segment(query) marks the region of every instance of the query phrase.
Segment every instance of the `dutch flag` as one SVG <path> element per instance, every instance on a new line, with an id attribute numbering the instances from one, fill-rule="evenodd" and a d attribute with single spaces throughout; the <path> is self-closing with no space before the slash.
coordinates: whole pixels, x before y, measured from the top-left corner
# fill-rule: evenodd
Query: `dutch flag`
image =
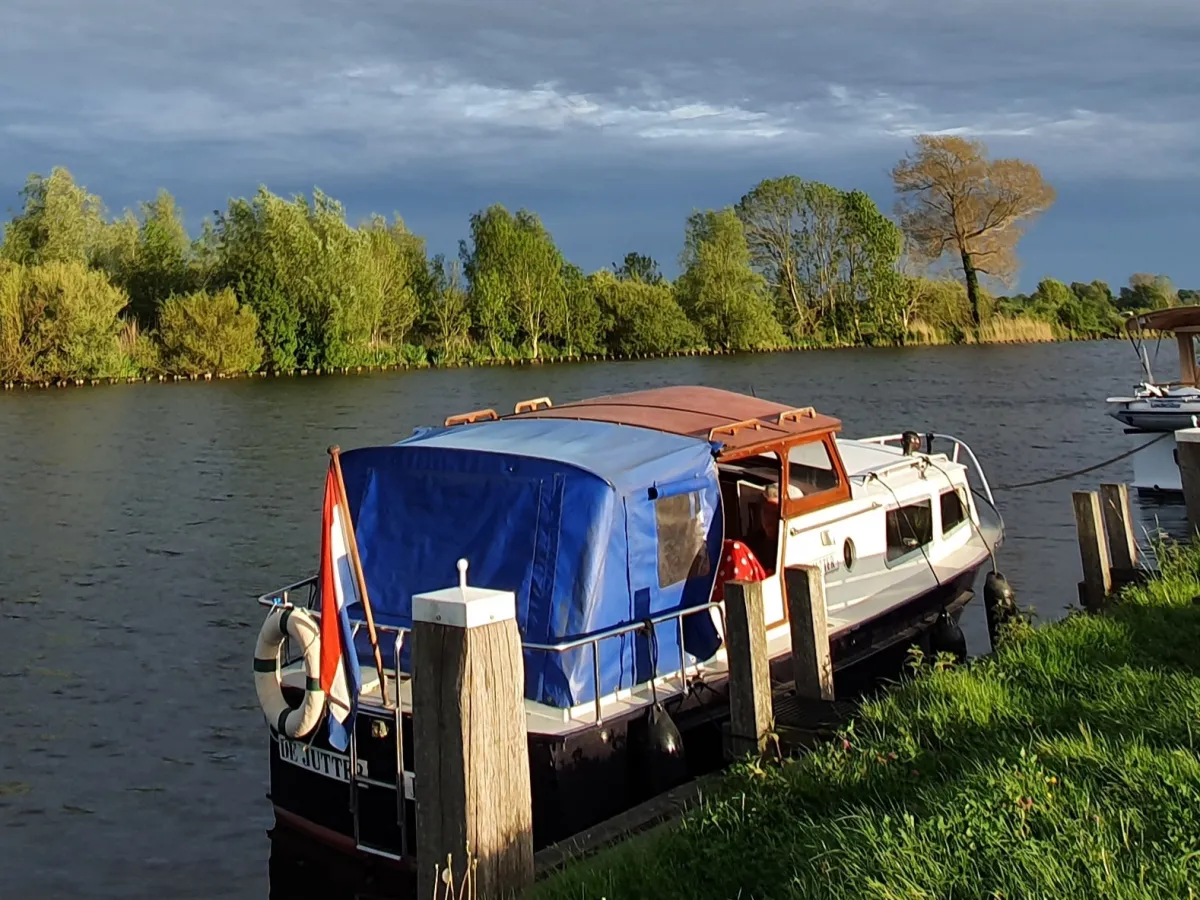
<path id="1" fill-rule="evenodd" d="M 331 460 L 326 482 L 322 519 L 322 540 L 320 564 L 320 637 L 321 641 L 320 686 L 327 699 L 329 742 L 338 751 L 346 751 L 361 684 L 361 675 L 353 643 L 353 634 L 348 612 L 350 605 L 362 604 L 350 554 L 350 541 L 354 540 L 346 499 L 343 495 L 334 462 Z"/>

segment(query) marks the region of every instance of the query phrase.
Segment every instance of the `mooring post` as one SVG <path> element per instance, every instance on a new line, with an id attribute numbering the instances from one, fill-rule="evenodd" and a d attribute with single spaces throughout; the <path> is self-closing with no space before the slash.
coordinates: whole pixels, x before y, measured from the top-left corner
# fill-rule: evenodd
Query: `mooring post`
<path id="1" fill-rule="evenodd" d="M 791 647 L 796 691 L 798 697 L 831 701 L 834 699 L 834 684 L 827 624 L 824 570 L 821 566 L 799 565 L 786 567 L 784 573 L 784 585 L 790 625 Z"/>
<path id="2" fill-rule="evenodd" d="M 1108 547 L 1099 497 L 1095 491 L 1075 491 L 1072 495 L 1083 574 L 1083 579 L 1079 587 L 1081 601 L 1085 608 L 1095 612 L 1103 607 L 1105 598 L 1111 593 L 1112 585 Z"/>
<path id="3" fill-rule="evenodd" d="M 466 586 L 466 561 L 459 561 L 460 586 L 413 597 L 412 662 L 413 724 L 418 896 L 433 897 L 439 870 L 444 871 L 451 856 L 455 886 L 451 893 L 458 897 L 458 886 L 474 861 L 475 897 L 488 898 L 519 893 L 533 881 L 532 811 L 529 761 L 524 704 L 522 647 L 515 619 L 515 594 Z"/>
<path id="4" fill-rule="evenodd" d="M 730 750 L 735 757 L 761 753 L 765 750 L 773 712 L 762 583 L 733 581 L 725 583 L 724 592 L 726 632 L 725 638 L 729 669 L 730 721 Z"/>
<path id="5" fill-rule="evenodd" d="M 1200 529 L 1200 428 L 1180 429 L 1174 433 L 1177 459 L 1186 508 L 1189 531 L 1194 536 Z"/>
<path id="6" fill-rule="evenodd" d="M 1139 575 L 1137 570 L 1138 550 L 1134 532 L 1132 512 L 1127 484 L 1100 484 L 1100 496 L 1106 533 L 1111 560 L 1113 585 L 1117 588 L 1136 581 Z"/>

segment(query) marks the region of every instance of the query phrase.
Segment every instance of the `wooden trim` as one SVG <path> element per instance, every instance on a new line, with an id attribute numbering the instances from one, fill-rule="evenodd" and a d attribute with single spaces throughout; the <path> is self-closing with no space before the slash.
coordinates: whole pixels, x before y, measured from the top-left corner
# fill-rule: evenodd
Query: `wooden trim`
<path id="1" fill-rule="evenodd" d="M 710 442 L 714 440 L 717 435 L 724 434 L 731 436 L 740 431 L 748 429 L 760 430 L 763 426 L 761 419 L 757 418 L 742 420 L 742 421 L 714 427 L 709 431 L 708 438 Z"/>
<path id="2" fill-rule="evenodd" d="M 790 474 L 787 455 L 790 448 L 819 442 L 813 439 L 790 442 L 781 453 L 782 470 L 781 497 L 781 511 L 785 520 L 797 517 L 809 512 L 835 505 L 851 499 L 851 488 L 843 462 L 838 452 L 831 433 L 826 433 L 818 439 L 825 448 L 838 479 L 838 486 L 799 498 L 792 498 L 787 488 L 787 481 Z"/>
<path id="3" fill-rule="evenodd" d="M 798 434 L 775 435 L 761 442 L 722 450 L 717 457 L 717 462 L 731 462 L 771 452 L 782 455 L 784 449 L 793 445 L 827 439 L 831 442 L 834 435 L 841 427 Z"/>
<path id="4" fill-rule="evenodd" d="M 489 408 L 447 417 L 444 422 L 444 426 L 448 427 L 461 424 L 470 424 L 485 418 L 492 420 L 500 419 L 495 410 Z"/>
<path id="5" fill-rule="evenodd" d="M 514 415 L 519 415 L 525 412 L 531 412 L 536 410 L 541 406 L 550 409 L 553 405 L 551 399 L 547 396 L 521 401 L 515 404 L 514 411 Z"/>
<path id="6" fill-rule="evenodd" d="M 777 420 L 778 424 L 782 425 L 787 421 L 799 421 L 800 417 L 809 418 L 814 418 L 816 414 L 815 409 L 811 406 L 798 408 L 779 413 Z"/>

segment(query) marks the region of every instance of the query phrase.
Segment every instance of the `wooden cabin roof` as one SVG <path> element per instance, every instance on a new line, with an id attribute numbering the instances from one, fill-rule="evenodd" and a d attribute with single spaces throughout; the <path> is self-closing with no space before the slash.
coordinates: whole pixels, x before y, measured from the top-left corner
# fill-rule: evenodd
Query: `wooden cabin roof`
<path id="1" fill-rule="evenodd" d="M 727 452 L 776 443 L 780 440 L 804 435 L 841 431 L 841 420 L 817 413 L 810 407 L 799 409 L 775 402 L 720 389 L 700 386 L 671 386 L 587 399 L 561 405 L 526 409 L 504 418 L 564 418 L 600 421 L 644 427 L 677 434 L 719 441 Z"/>
<path id="2" fill-rule="evenodd" d="M 1131 317 L 1125 323 L 1126 330 L 1131 333 L 1136 330 L 1171 332 L 1182 329 L 1193 330 L 1200 330 L 1200 305 L 1176 307 L 1158 310 Z"/>

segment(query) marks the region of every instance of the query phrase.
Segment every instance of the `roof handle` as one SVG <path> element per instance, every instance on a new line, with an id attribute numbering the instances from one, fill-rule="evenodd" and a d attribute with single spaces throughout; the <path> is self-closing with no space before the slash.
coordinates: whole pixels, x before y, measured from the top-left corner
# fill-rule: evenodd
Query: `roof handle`
<path id="1" fill-rule="evenodd" d="M 500 418 L 494 410 L 489 408 L 451 416 L 446 418 L 444 422 L 445 427 L 463 424 L 471 424 L 483 419 L 497 420 Z"/>
<path id="2" fill-rule="evenodd" d="M 785 411 L 780 413 L 777 420 L 778 424 L 782 425 L 787 421 L 799 421 L 800 418 L 814 418 L 816 414 L 814 408 L 810 406 L 809 407 L 797 408 Z"/>
<path id="3" fill-rule="evenodd" d="M 527 412 L 531 412 L 537 410 L 541 405 L 549 409 L 553 405 L 549 397 L 541 397 L 517 402 L 514 408 L 514 416 Z"/>
<path id="4" fill-rule="evenodd" d="M 758 418 L 754 418 L 711 428 L 707 440 L 713 441 L 715 435 L 722 434 L 732 435 L 740 431 L 748 429 L 760 430 L 762 427 L 762 423 Z"/>

